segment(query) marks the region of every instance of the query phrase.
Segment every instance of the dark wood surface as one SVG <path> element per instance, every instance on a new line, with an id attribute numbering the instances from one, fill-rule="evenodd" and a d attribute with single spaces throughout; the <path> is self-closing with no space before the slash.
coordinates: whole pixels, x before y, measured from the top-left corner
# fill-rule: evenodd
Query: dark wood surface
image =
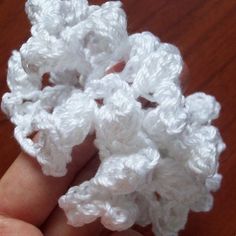
<path id="1" fill-rule="evenodd" d="M 235 76 L 236 60 L 236 0 L 128 0 L 124 0 L 123 3 L 128 16 L 128 29 L 130 33 L 148 30 L 159 36 L 161 40 L 172 43 L 178 46 L 182 53 L 190 73 L 186 94 L 201 90 L 207 93 L 214 95 L 222 105 L 221 117 L 214 123 L 220 128 L 223 137 L 227 145 L 227 149 L 223 154 L 220 161 L 220 171 L 224 176 L 221 189 L 215 195 L 215 204 L 213 210 L 208 213 L 191 213 L 186 229 L 179 234 L 182 236 L 236 236 L 236 230 L 236 141 L 235 137 L 236 131 L 236 80 Z M 7 62 L 12 50 L 18 49 L 23 42 L 29 37 L 29 24 L 26 16 L 24 12 L 24 1 L 14 0 L 0 0 L 0 7 L 0 96 L 7 91 L 6 78 Z M 1 112 L 0 115 L 0 175 L 1 177 L 20 152 L 20 149 L 13 136 L 13 126 Z M 153 235 L 147 229 L 145 235 Z M 91 1 L 91 3 L 99 3 L 102 1 Z"/>

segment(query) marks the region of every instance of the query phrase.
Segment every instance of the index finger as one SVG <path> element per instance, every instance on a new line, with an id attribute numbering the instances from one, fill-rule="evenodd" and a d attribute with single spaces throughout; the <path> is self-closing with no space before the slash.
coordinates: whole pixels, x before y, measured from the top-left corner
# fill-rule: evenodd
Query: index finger
<path id="1" fill-rule="evenodd" d="M 32 157 L 22 152 L 2 178 L 0 182 L 0 213 L 22 220 L 35 225 L 41 225 L 50 214 L 57 204 L 58 198 L 65 192 L 79 170 L 83 168 L 88 161 L 98 152 L 93 144 L 94 136 L 88 136 L 86 140 L 82 144 L 75 148 L 72 154 L 74 157 L 68 167 L 68 172 L 66 176 L 58 178 L 43 175 L 40 165 Z M 107 74 L 121 71 L 124 66 L 124 62 L 119 62 L 106 71 Z"/>
<path id="2" fill-rule="evenodd" d="M 57 198 L 64 193 L 76 174 L 88 161 L 96 152 L 96 149 L 93 144 L 94 137 L 90 136 L 74 151 L 73 156 L 76 156 L 68 166 L 68 172 L 66 176 L 58 178 L 56 178 L 49 176 L 45 176 L 42 172 L 41 168 L 37 162 L 33 158 L 22 152 L 5 174 L 0 181 L 0 213 L 10 216 L 10 217 L 19 219 L 35 225 L 41 225 L 56 205 L 57 203 Z"/>

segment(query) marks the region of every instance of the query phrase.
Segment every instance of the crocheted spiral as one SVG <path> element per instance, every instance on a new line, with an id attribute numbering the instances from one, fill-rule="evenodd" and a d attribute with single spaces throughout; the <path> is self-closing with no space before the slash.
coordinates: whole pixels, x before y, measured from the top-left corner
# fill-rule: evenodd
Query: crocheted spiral
<path id="1" fill-rule="evenodd" d="M 175 46 L 161 42 L 157 37 L 148 32 L 128 35 L 125 14 L 119 1 L 107 2 L 101 6 L 89 5 L 86 0 L 27 0 L 26 11 L 32 25 L 31 31 L 32 35 L 19 51 L 14 51 L 9 61 L 7 81 L 10 91 L 3 96 L 1 107 L 15 125 L 14 135 L 24 151 L 37 159 L 45 175 L 62 176 L 67 172 L 66 166 L 71 160 L 71 153 L 74 146 L 82 143 L 89 134 L 96 133 L 95 144 L 99 151 L 100 166 L 94 177 L 78 186 L 73 187 L 59 199 L 59 204 L 64 210 L 68 218 L 68 223 L 74 226 L 81 226 L 101 218 L 102 225 L 111 230 L 124 230 L 135 224 L 145 226 L 151 223 L 156 236 L 174 236 L 184 227 L 190 210 L 197 212 L 210 210 L 214 201 L 211 193 L 219 188 L 222 176 L 217 173 L 219 156 L 225 146 L 217 128 L 211 125 L 211 121 L 218 117 L 221 105 L 213 97 L 200 92 L 185 97 L 182 93 L 180 79 L 183 63 L 179 50 Z M 107 69 L 120 62 L 124 62 L 124 69 L 120 72 L 106 73 Z M 140 100 L 148 101 L 152 106 L 144 107 Z M 43 82 L 47 74 L 50 83 L 44 87 Z M 35 133 L 39 134 L 37 141 L 32 141 L 31 136 Z"/>

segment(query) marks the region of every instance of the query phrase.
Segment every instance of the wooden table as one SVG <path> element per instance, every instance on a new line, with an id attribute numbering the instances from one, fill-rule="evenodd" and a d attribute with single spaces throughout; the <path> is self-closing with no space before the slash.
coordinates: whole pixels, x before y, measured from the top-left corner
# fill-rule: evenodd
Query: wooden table
<path id="1" fill-rule="evenodd" d="M 128 29 L 130 33 L 148 30 L 159 36 L 162 41 L 173 43 L 178 46 L 182 53 L 185 61 L 188 66 L 190 74 L 190 79 L 187 89 L 186 94 L 201 90 L 207 93 L 214 95 L 222 105 L 221 117 L 215 123 L 220 129 L 227 145 L 227 149 L 222 156 L 220 162 L 221 163 L 220 170 L 224 177 L 221 189 L 215 195 L 215 202 L 214 209 L 209 213 L 191 214 L 185 230 L 179 234 L 183 236 L 232 236 L 236 235 L 236 144 L 236 80 L 235 76 L 236 60 L 236 0 L 230 0 L 130 0 L 124 0 L 123 3 L 128 16 Z M 23 42 L 29 37 L 29 24 L 26 16 L 24 12 L 24 1 L 14 0 L 0 0 L 0 77 L 1 81 L 0 88 L 0 96 L 7 91 L 6 79 L 7 61 L 13 49 L 18 49 Z M 13 137 L 13 126 L 4 115 L 0 112 L 0 176 L 2 176 L 6 170 L 16 157 L 21 150 Z M 152 235 L 147 229 L 145 235 Z M 102 1 L 90 1 L 94 3 L 99 3 Z"/>

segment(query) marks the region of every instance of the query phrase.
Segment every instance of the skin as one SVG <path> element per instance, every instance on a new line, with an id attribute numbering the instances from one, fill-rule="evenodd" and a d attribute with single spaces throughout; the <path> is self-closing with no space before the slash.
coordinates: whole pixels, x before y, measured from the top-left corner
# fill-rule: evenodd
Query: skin
<path id="1" fill-rule="evenodd" d="M 44 175 L 38 163 L 34 159 L 23 152 L 19 155 L 0 181 L 0 236 L 23 236 L 27 235 L 34 236 L 110 236 L 139 236 L 143 235 L 132 229 L 121 232 L 112 232 L 107 230 L 97 221 L 79 228 L 75 228 L 67 224 L 67 221 L 63 210 L 58 207 L 57 202 L 59 197 L 67 192 L 68 188 L 71 186 L 77 185 L 90 178 L 95 174 L 99 164 L 99 159 L 97 155 L 97 151 L 93 144 L 94 137 L 90 136 L 80 145 L 73 148 L 72 155 L 72 161 L 68 166 L 68 172 L 66 176 L 58 178 Z M 124 67 L 124 63 L 120 62 L 113 67 L 107 70 L 107 73 L 120 72 Z M 186 81 L 187 69 L 185 65 L 181 77 L 183 85 Z"/>
<path id="2" fill-rule="evenodd" d="M 0 231 L 0 236 L 19 235 L 24 235 L 39 236 L 44 235 L 52 236 L 56 235 L 67 236 L 73 236 L 108 235 L 119 236 L 132 235 L 141 235 L 133 230 L 120 233 L 112 233 L 104 229 L 98 221 L 91 224 L 78 228 L 67 225 L 64 213 L 57 205 L 57 199 L 67 191 L 68 187 L 78 184 L 92 177 L 96 170 L 99 164 L 98 157 L 93 155 L 96 151 L 92 143 L 93 137 L 89 137 L 85 142 L 74 150 L 72 163 L 68 166 L 68 174 L 60 178 L 55 178 L 43 175 L 41 168 L 35 160 L 24 153 L 21 153 L 0 181 Z"/>
<path id="3" fill-rule="evenodd" d="M 70 186 L 77 185 L 90 178 L 95 174 L 99 164 L 99 159 L 97 155 L 97 150 L 93 144 L 94 136 L 89 136 L 82 144 L 73 148 L 72 155 L 72 161 L 68 166 L 68 172 L 66 176 L 58 178 L 43 175 L 41 168 L 35 159 L 23 152 L 19 155 L 0 181 L 0 236 L 19 236 L 23 235 L 38 236 L 92 236 L 140 236 L 141 234 L 131 229 L 121 232 L 111 232 L 104 228 L 99 221 L 94 222 L 79 228 L 73 227 L 67 224 L 66 217 L 62 209 L 59 208 L 57 204 L 58 198 L 66 192 Z M 121 62 L 106 71 L 107 73 L 120 72 L 123 68 L 125 63 Z"/>

